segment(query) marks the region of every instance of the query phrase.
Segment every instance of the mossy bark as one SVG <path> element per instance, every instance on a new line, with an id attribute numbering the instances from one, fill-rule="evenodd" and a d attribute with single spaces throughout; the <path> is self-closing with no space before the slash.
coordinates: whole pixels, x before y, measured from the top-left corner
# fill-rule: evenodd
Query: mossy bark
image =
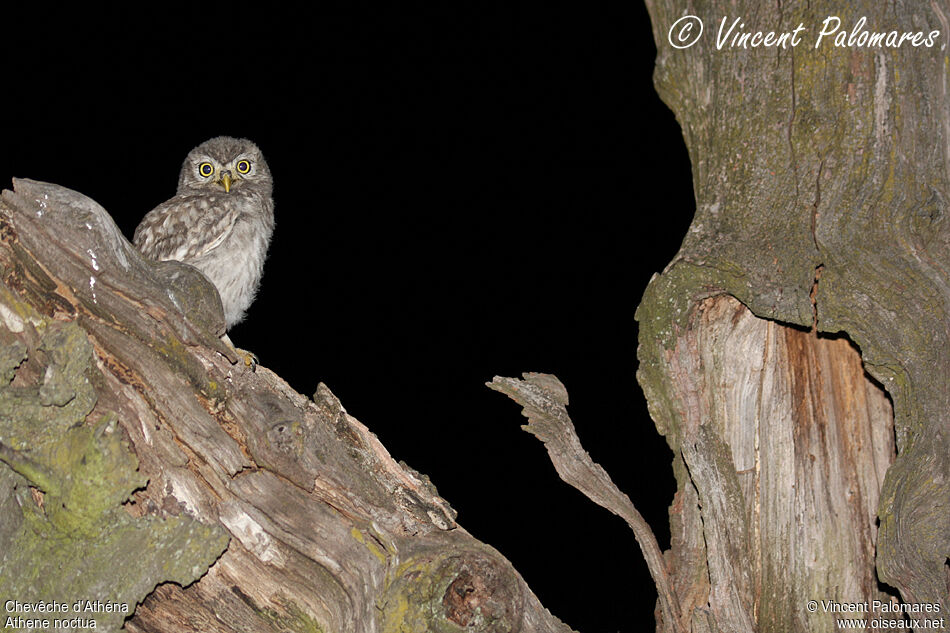
<path id="1" fill-rule="evenodd" d="M 656 88 L 680 121 L 693 166 L 696 214 L 678 255 L 650 284 L 638 309 L 640 380 L 657 426 L 674 451 L 678 491 L 671 512 L 673 544 L 666 557 L 681 595 L 685 622 L 696 630 L 834 630 L 831 616 L 807 612 L 807 600 L 861 603 L 898 595 L 904 602 L 936 604 L 945 617 L 950 606 L 946 564 L 950 549 L 950 445 L 948 439 L 950 352 L 950 106 L 947 47 L 950 9 L 945 1 L 914 5 L 872 2 L 692 3 L 647 1 L 657 47 Z M 826 17 L 838 15 L 847 34 L 863 15 L 867 31 L 939 32 L 935 47 L 837 46 L 830 37 L 814 47 Z M 802 43 L 795 47 L 716 47 L 719 24 L 738 18 L 747 32 L 790 31 L 803 24 Z M 694 46 L 677 50 L 667 40 L 674 22 L 689 13 L 704 21 L 705 33 Z"/>

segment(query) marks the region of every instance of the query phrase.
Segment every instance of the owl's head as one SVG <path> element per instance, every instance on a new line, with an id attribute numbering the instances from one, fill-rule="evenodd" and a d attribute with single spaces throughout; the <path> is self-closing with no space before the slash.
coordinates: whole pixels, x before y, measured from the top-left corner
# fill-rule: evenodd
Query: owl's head
<path id="1" fill-rule="evenodd" d="M 272 178 L 268 167 L 258 147 L 250 140 L 221 136 L 209 140 L 194 148 L 185 159 L 179 178 L 178 193 L 190 193 L 195 191 L 229 193 L 248 186 L 269 195 L 272 187 Z"/>

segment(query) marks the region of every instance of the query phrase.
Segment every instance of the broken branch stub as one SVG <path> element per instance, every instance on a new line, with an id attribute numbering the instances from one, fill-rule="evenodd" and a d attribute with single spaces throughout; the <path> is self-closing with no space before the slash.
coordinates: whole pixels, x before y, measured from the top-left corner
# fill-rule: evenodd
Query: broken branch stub
<path id="1" fill-rule="evenodd" d="M 670 575 L 655 536 L 650 527 L 626 494 L 619 490 L 602 467 L 594 462 L 582 446 L 566 409 L 569 400 L 566 388 L 554 375 L 526 372 L 523 380 L 496 376 L 487 386 L 506 395 L 523 407 L 522 413 L 529 421 L 523 428 L 542 441 L 557 472 L 564 481 L 577 489 L 594 502 L 624 519 L 632 530 L 643 554 L 658 592 L 660 604 L 666 622 L 671 623 L 672 631 L 684 631 L 680 606 L 670 584 Z"/>

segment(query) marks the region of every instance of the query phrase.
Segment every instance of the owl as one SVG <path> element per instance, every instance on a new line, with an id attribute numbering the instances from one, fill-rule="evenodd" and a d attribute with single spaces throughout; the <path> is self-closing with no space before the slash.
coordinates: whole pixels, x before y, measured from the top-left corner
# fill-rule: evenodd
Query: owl
<path id="1" fill-rule="evenodd" d="M 258 147 L 248 140 L 228 137 L 217 137 L 200 144 L 187 155 L 180 173 L 177 194 L 148 213 L 135 230 L 133 242 L 144 256 L 157 260 L 176 260 L 195 266 L 216 286 L 222 302 L 227 329 L 241 321 L 254 298 L 262 276 L 264 263 L 275 224 L 271 173 Z"/>

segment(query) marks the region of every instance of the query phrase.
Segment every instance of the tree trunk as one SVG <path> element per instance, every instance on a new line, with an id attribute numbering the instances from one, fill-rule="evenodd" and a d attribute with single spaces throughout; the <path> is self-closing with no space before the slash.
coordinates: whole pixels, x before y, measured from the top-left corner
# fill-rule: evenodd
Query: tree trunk
<path id="1" fill-rule="evenodd" d="M 195 269 L 177 262 L 144 262 L 97 203 L 67 189 L 31 181 L 16 181 L 15 192 L 3 191 L 0 223 L 0 462 L 0 596 L 20 603 L 6 606 L 9 628 L 29 628 L 28 619 L 47 618 L 49 630 L 80 630 L 94 620 L 98 630 L 124 628 L 134 632 L 187 631 L 483 631 L 566 632 L 570 630 L 545 611 L 511 565 L 495 550 L 475 540 L 455 522 L 455 514 L 424 475 L 393 461 L 379 441 L 321 384 L 312 400 L 298 394 L 263 366 L 251 371 L 221 339 L 224 318 L 216 291 Z M 46 612 L 27 609 L 42 602 Z"/>
<path id="2" fill-rule="evenodd" d="M 682 621 L 659 619 L 658 630 L 715 631 L 834 631 L 836 617 L 884 620 L 900 619 L 898 597 L 919 619 L 947 617 L 950 542 L 948 412 L 950 408 L 950 227 L 947 215 L 950 169 L 950 108 L 946 46 L 950 32 L 948 3 L 858 3 L 647 2 L 657 46 L 656 88 L 680 121 L 693 166 L 696 214 L 678 255 L 650 284 L 638 310 L 640 379 L 657 427 L 672 448 L 678 489 L 671 510 L 672 544 L 664 559 Z M 742 33 L 793 32 L 801 23 L 798 45 L 752 47 L 731 36 Z M 868 45 L 872 32 L 922 32 L 921 46 Z M 683 48 L 699 31 L 676 21 L 691 13 L 706 26 L 696 44 Z M 836 24 L 827 16 L 838 16 L 844 44 L 818 34 Z M 738 17 L 740 24 L 716 47 L 721 23 L 724 34 Z M 836 609 L 868 609 L 862 613 L 831 613 Z"/>

